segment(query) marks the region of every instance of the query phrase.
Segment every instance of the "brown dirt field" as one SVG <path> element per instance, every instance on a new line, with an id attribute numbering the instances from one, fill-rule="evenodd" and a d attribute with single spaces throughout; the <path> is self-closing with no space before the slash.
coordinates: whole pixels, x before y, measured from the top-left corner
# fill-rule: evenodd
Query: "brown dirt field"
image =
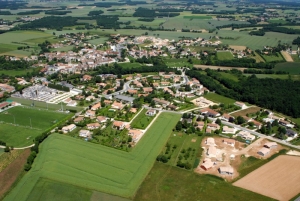
<path id="1" fill-rule="evenodd" d="M 285 155 L 283 156 L 279 156 L 273 160 L 254 171 L 244 177 L 233 184 L 233 185 L 267 196 L 278 200 L 285 201 L 289 200 L 295 196 L 300 192 L 300 157 L 294 156 L 289 156 Z"/>
<path id="2" fill-rule="evenodd" d="M 246 116 L 247 113 L 255 113 L 261 109 L 262 108 L 258 107 L 254 106 L 255 107 L 250 107 L 244 110 L 241 110 L 237 112 L 231 113 L 231 115 L 235 117 L 242 116 Z"/>
<path id="3" fill-rule="evenodd" d="M 26 164 L 28 156 L 30 155 L 30 149 L 27 149 L 8 166 L 0 173 L 0 201 L 3 196 L 11 187 L 18 177 L 23 170 L 25 164 Z"/>
<path id="4" fill-rule="evenodd" d="M 281 51 L 281 53 L 284 58 L 287 62 L 294 62 L 292 57 L 291 56 L 291 55 L 284 51 Z"/>
<path id="5" fill-rule="evenodd" d="M 195 68 L 205 69 L 210 68 L 208 69 L 218 70 L 216 69 L 227 70 L 236 69 L 242 71 L 243 71 L 248 68 L 229 67 L 216 66 L 200 65 L 194 65 Z"/>
<path id="6" fill-rule="evenodd" d="M 246 49 L 246 46 L 239 46 L 233 45 L 229 45 L 229 47 L 237 51 L 242 51 Z"/>

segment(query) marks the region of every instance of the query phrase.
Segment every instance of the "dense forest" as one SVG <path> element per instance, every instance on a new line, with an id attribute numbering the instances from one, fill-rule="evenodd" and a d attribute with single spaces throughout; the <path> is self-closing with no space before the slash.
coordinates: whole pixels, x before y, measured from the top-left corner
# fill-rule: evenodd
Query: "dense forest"
<path id="1" fill-rule="evenodd" d="M 198 70 L 190 70 L 185 73 L 192 77 L 194 77 L 200 80 L 203 85 L 207 87 L 210 91 L 214 91 L 219 94 L 241 101 L 247 102 L 253 104 L 266 108 L 277 111 L 296 118 L 300 117 L 300 82 L 298 81 L 287 80 L 266 78 L 264 79 L 259 79 L 254 75 L 247 78 L 244 77 L 237 82 L 223 77 L 216 71 L 206 69 L 207 75 L 203 74 Z"/>

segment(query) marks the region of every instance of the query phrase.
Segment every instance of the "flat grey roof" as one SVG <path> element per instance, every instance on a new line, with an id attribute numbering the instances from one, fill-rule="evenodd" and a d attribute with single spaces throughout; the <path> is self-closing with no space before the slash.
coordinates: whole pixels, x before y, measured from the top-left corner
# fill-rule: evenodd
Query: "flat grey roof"
<path id="1" fill-rule="evenodd" d="M 115 98 L 121 100 L 129 102 L 133 102 L 133 101 L 135 98 L 123 95 L 116 95 Z"/>

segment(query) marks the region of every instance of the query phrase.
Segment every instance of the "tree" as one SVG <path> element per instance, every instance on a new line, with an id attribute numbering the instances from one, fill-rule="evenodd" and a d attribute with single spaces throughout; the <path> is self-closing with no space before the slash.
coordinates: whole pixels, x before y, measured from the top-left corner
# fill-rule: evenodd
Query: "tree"
<path id="1" fill-rule="evenodd" d="M 223 124 L 222 123 L 220 119 L 218 118 L 215 123 L 219 125 Z"/>
<path id="2" fill-rule="evenodd" d="M 245 123 L 245 119 L 243 117 L 239 116 L 238 116 L 236 120 L 237 120 L 237 124 L 240 124 L 238 125 Z"/>
<path id="3" fill-rule="evenodd" d="M 182 125 L 181 121 L 179 121 L 176 126 L 176 130 L 179 131 L 182 129 Z"/>
<path id="4" fill-rule="evenodd" d="M 10 149 L 7 145 L 4 150 L 6 152 L 10 152 Z"/>

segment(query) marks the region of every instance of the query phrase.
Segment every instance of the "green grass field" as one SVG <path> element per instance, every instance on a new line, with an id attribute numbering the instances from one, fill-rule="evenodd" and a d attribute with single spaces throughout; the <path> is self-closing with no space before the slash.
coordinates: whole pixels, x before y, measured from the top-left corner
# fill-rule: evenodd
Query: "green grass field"
<path id="1" fill-rule="evenodd" d="M 192 19 L 212 19 L 212 17 L 210 16 L 201 16 L 197 15 L 199 16 L 195 15 L 193 16 L 183 16 L 183 18 Z"/>
<path id="2" fill-rule="evenodd" d="M 132 198 L 140 185 L 152 167 L 155 159 L 162 149 L 171 133 L 173 128 L 180 118 L 180 115 L 165 112 L 160 115 L 151 127 L 131 152 L 125 152 L 99 145 L 86 142 L 62 135 L 54 134 L 47 138 L 40 146 L 40 152 L 35 160 L 32 169 L 29 173 L 25 175 L 17 185 L 4 200 L 28 200 L 31 194 L 35 195 L 40 193 L 50 196 L 54 194 L 46 193 L 53 189 L 45 188 L 36 189 L 35 187 L 41 177 L 80 187 L 82 191 L 89 189 L 117 195 L 124 197 Z M 68 193 L 59 191 L 54 189 L 55 193 Z M 75 199 L 76 194 L 72 194 L 71 200 Z M 50 197 L 43 197 L 44 201 L 52 198 Z M 31 200 L 39 200 L 38 196 L 37 198 Z"/>
<path id="3" fill-rule="evenodd" d="M 50 111 L 27 108 L 25 108 L 18 106 L 5 111 L 0 113 L 0 121 L 2 122 L 1 127 L 0 139 L 7 143 L 9 146 L 20 147 L 27 146 L 32 144 L 35 137 L 39 135 L 45 130 L 49 128 L 57 122 L 69 116 L 68 114 Z"/>
<path id="4" fill-rule="evenodd" d="M 143 109 L 136 118 L 132 121 L 131 126 L 132 128 L 145 129 L 151 122 L 154 118 L 154 115 L 153 117 L 149 116 L 148 116 L 145 114 L 147 110 L 148 109 Z"/>
<path id="5" fill-rule="evenodd" d="M 217 56 L 218 60 L 232 60 L 234 58 L 231 52 L 217 52 Z"/>
<path id="6" fill-rule="evenodd" d="M 220 94 L 213 93 L 209 93 L 203 96 L 205 97 L 205 98 L 209 100 L 213 101 L 217 103 L 232 104 L 236 102 L 235 100 L 228 98 L 224 96 L 218 95 Z"/>
<path id="7" fill-rule="evenodd" d="M 273 69 L 276 70 L 285 71 L 290 73 L 291 74 L 300 74 L 300 63 L 294 62 L 287 62 L 283 63 L 280 63 L 276 64 L 275 68 Z"/>
<path id="8" fill-rule="evenodd" d="M 207 175 L 199 175 L 193 172 L 174 167 L 161 163 L 156 162 L 150 173 L 148 175 L 139 189 L 134 200 L 138 201 L 143 200 L 143 201 L 164 200 L 200 200 L 237 201 L 244 200 L 242 201 L 259 200 L 261 201 L 266 200 L 272 200 L 272 199 L 231 185 L 230 183 L 226 182 L 222 179 L 215 176 Z"/>
<path id="9" fill-rule="evenodd" d="M 238 82 L 239 80 L 237 76 L 231 73 L 222 72 L 218 72 L 218 74 L 222 75 L 223 78 L 225 78 Z"/>
<path id="10" fill-rule="evenodd" d="M 279 61 L 283 61 L 284 62 L 285 61 L 281 54 L 280 53 L 276 53 L 276 55 L 262 55 L 262 56 L 265 60 L 267 62 Z"/>
<path id="11" fill-rule="evenodd" d="M 284 75 L 278 74 L 255 74 L 257 78 L 266 78 L 281 79 L 288 79 L 289 77 L 289 75 L 283 74 Z M 248 76 L 246 77 L 253 75 L 251 74 L 244 74 L 246 76 Z"/>
<path id="12" fill-rule="evenodd" d="M 5 74 L 5 75 L 14 76 L 18 76 L 27 75 L 25 74 L 30 73 L 36 71 L 36 70 L 38 71 L 42 68 L 28 68 L 30 69 L 20 70 L 0 70 L 0 75 Z"/>

